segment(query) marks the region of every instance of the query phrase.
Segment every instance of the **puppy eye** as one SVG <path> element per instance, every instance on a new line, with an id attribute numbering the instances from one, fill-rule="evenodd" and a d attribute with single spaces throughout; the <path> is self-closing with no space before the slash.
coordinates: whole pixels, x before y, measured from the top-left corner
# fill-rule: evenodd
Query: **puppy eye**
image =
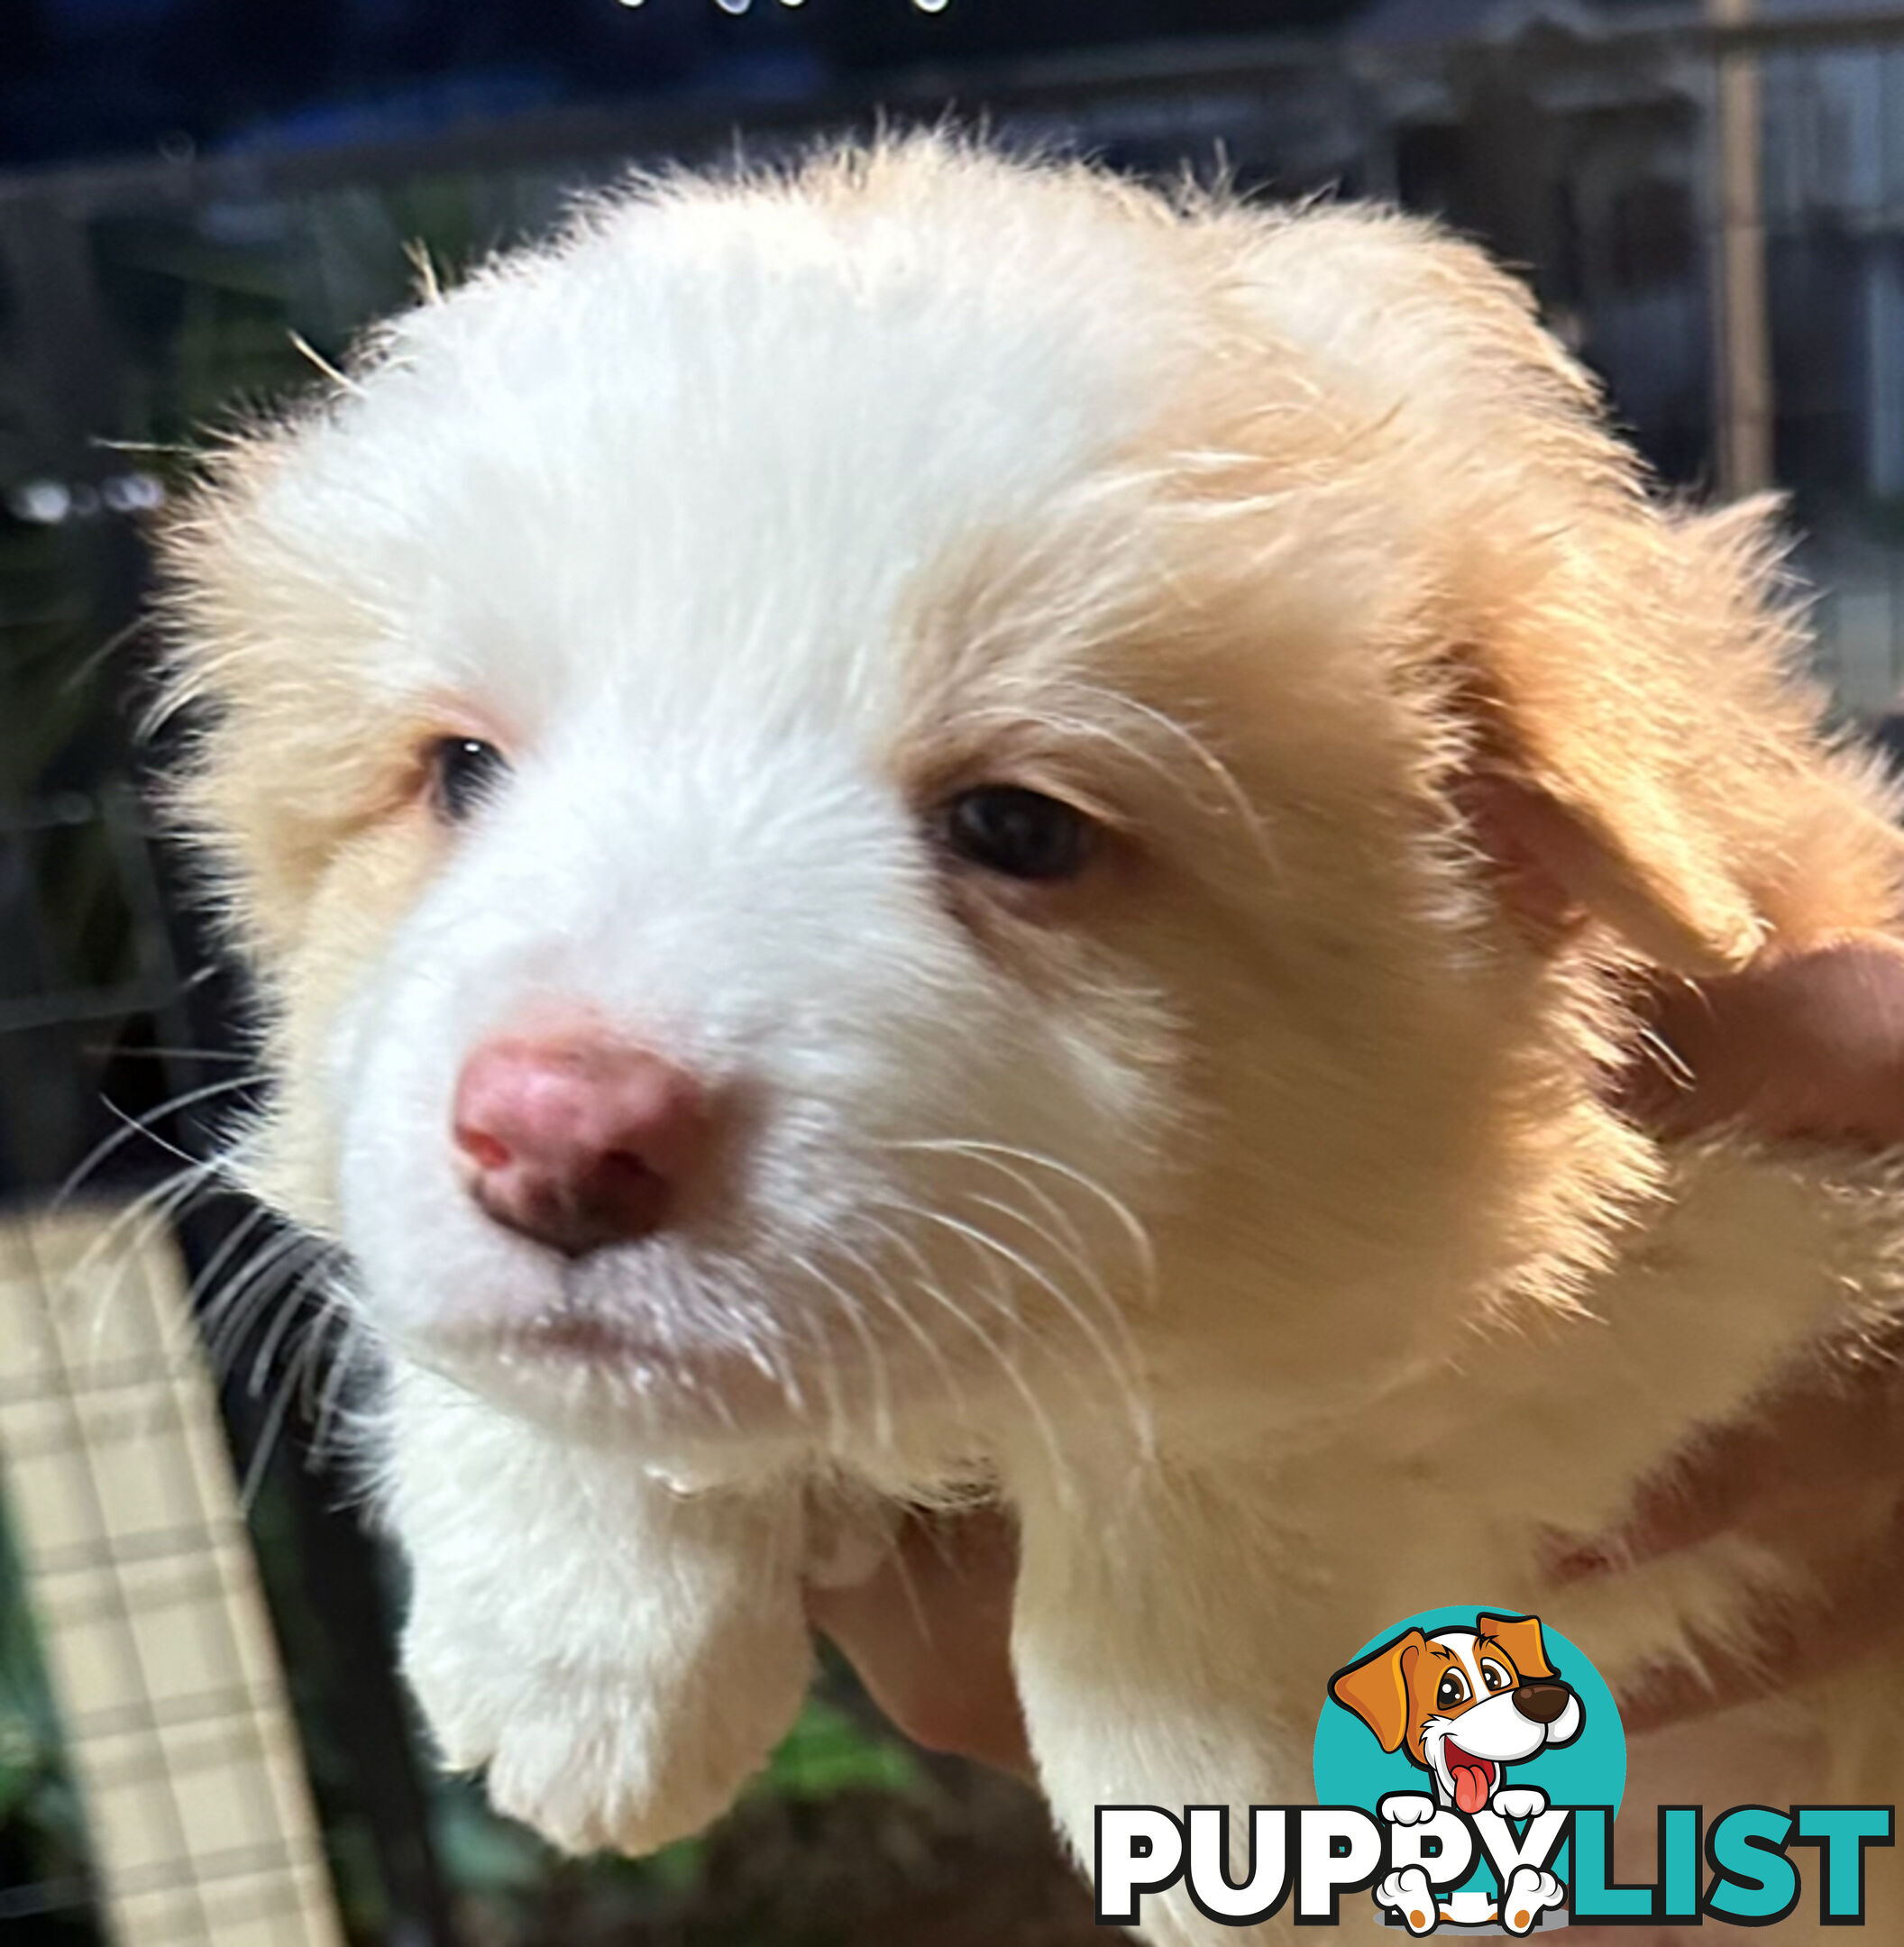
<path id="1" fill-rule="evenodd" d="M 1437 1693 L 1436 1700 L 1438 1707 L 1448 1710 L 1467 1701 L 1470 1693 L 1465 1676 L 1458 1670 L 1449 1670 L 1442 1678 Z"/>
<path id="2" fill-rule="evenodd" d="M 465 823 L 499 788 L 510 770 L 507 760 L 498 746 L 476 738 L 451 737 L 439 740 L 431 751 L 432 790 L 436 809 L 448 823 Z"/>
<path id="3" fill-rule="evenodd" d="M 942 841 L 955 856 L 965 862 L 1019 881 L 1050 882 L 1074 877 L 1088 861 L 1097 829 L 1086 817 L 1064 802 L 1031 790 L 1009 786 L 985 786 L 969 791 L 952 800 L 943 812 Z"/>
<path id="4" fill-rule="evenodd" d="M 1482 1663 L 1482 1673 L 1489 1692 L 1497 1692 L 1514 1687 L 1513 1678 L 1499 1663 L 1490 1659 Z"/>

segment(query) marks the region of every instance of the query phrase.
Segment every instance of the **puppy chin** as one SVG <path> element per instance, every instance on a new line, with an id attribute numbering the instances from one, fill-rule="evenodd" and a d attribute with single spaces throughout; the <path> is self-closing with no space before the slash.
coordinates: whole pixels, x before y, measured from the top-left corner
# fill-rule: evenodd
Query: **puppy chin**
<path id="1" fill-rule="evenodd" d="M 792 1431 L 801 1397 L 773 1347 L 775 1324 L 734 1277 L 694 1263 L 697 1254 L 679 1238 L 656 1239 L 572 1260 L 490 1223 L 448 1182 L 417 1184 L 399 1208 L 373 1184 L 351 1185 L 347 1174 L 343 1221 L 354 1245 L 359 1306 L 389 1355 L 438 1373 L 503 1410 L 573 1437 L 639 1447 L 773 1440 Z"/>
<path id="2" fill-rule="evenodd" d="M 743 1348 L 706 1344 L 664 1349 L 623 1323 L 571 1307 L 495 1328 L 461 1321 L 427 1328 L 399 1343 L 399 1354 L 476 1394 L 510 1415 L 588 1445 L 619 1448 L 708 1481 L 746 1472 L 763 1453 L 790 1453 L 810 1443 L 811 1432 L 780 1382 Z"/>

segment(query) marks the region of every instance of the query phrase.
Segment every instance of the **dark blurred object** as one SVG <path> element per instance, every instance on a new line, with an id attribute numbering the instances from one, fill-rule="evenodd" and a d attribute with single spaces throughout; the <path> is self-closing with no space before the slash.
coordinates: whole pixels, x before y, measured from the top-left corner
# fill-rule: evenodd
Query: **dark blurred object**
<path id="1" fill-rule="evenodd" d="M 810 0 L 806 9 L 843 71 L 891 69 L 927 60 L 993 61 L 1111 43 L 1330 27 L 1360 11 L 1367 0 L 944 0 L 943 11 L 925 16 L 910 0 Z"/>
<path id="2" fill-rule="evenodd" d="M 674 1888 L 657 1885 L 654 1871 L 612 1862 L 564 1862 L 539 1884 L 535 1900 L 508 1928 L 508 1947 L 1102 1947 L 1108 1936 L 1094 1922 L 1091 1895 L 1054 1838 L 1046 1809 L 1028 1787 L 951 1760 L 929 1760 L 903 1788 L 856 1785 L 824 1794 L 757 1788 L 702 1842 Z M 501 1941 L 483 1933 L 471 1947 L 502 1947 Z"/>
<path id="3" fill-rule="evenodd" d="M 809 97 L 840 78 L 923 63 L 988 61 L 1109 41 L 1323 25 L 1348 17 L 1359 0 L 947 0 L 938 12 L 894 0 L 324 0 L 304 6 L 260 5 L 256 0 L 0 0 L 0 166 L 215 150 L 236 143 L 314 146 L 426 132 L 505 114 L 671 93 L 743 99 Z"/>

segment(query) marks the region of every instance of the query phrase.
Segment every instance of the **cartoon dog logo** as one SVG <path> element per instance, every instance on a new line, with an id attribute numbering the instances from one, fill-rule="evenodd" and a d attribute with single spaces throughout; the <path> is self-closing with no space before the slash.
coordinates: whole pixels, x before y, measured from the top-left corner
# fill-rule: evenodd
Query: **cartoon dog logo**
<path id="1" fill-rule="evenodd" d="M 1410 1629 L 1332 1677 L 1329 1695 L 1364 1723 L 1387 1754 L 1400 1750 L 1433 1780 L 1433 1794 L 1395 1793 L 1382 1798 L 1379 1814 L 1395 1824 L 1421 1824 L 1448 1807 L 1470 1817 L 1488 1810 L 1515 1822 L 1546 1811 L 1547 1796 L 1534 1787 L 1508 1787 L 1506 1769 L 1579 1739 L 1585 1721 L 1580 1698 L 1550 1663 L 1539 1619 L 1478 1613 L 1474 1628 Z M 1438 1905 L 1425 1873 L 1418 1867 L 1389 1874 L 1376 1889 L 1376 1898 L 1415 1934 L 1431 1932 L 1441 1919 L 1455 1924 L 1499 1923 L 1516 1934 L 1530 1931 L 1542 1911 L 1561 1904 L 1565 1891 L 1552 1874 L 1519 1868 L 1499 1902 L 1462 1892 Z"/>

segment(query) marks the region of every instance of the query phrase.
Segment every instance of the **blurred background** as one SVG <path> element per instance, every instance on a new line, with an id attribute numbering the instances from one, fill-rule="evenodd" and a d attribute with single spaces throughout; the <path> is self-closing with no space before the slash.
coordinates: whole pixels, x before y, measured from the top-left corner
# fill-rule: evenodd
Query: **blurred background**
<path id="1" fill-rule="evenodd" d="M 297 390 L 412 287 L 424 258 L 447 279 L 633 163 L 778 151 L 819 133 L 951 114 L 1013 140 L 1063 143 L 1140 174 L 1229 171 L 1250 193 L 1374 195 L 1443 215 L 1527 271 L 1556 329 L 1606 378 L 1622 418 L 1669 481 L 1706 494 L 1785 489 L 1817 605 L 1819 666 L 1846 720 L 1904 748 L 1892 711 L 1904 663 L 1904 5 L 1800 0 L 0 0 L 0 1936 L 23 1947 L 114 1941 L 129 1947 L 583 1947 L 609 1941 L 683 1947 L 1015 1947 L 1102 1939 L 1028 1795 L 903 1744 L 831 1664 L 799 1732 L 720 1831 L 649 1862 L 565 1864 L 433 1775 L 391 1672 L 395 1573 L 361 1531 L 331 1425 L 350 1402 L 301 1246 L 208 1188 L 199 1163 L 247 1091 L 242 989 L 221 966 L 141 805 L 153 754 L 137 737 L 149 659 L 142 519 L 178 489 L 201 430 Z"/>

